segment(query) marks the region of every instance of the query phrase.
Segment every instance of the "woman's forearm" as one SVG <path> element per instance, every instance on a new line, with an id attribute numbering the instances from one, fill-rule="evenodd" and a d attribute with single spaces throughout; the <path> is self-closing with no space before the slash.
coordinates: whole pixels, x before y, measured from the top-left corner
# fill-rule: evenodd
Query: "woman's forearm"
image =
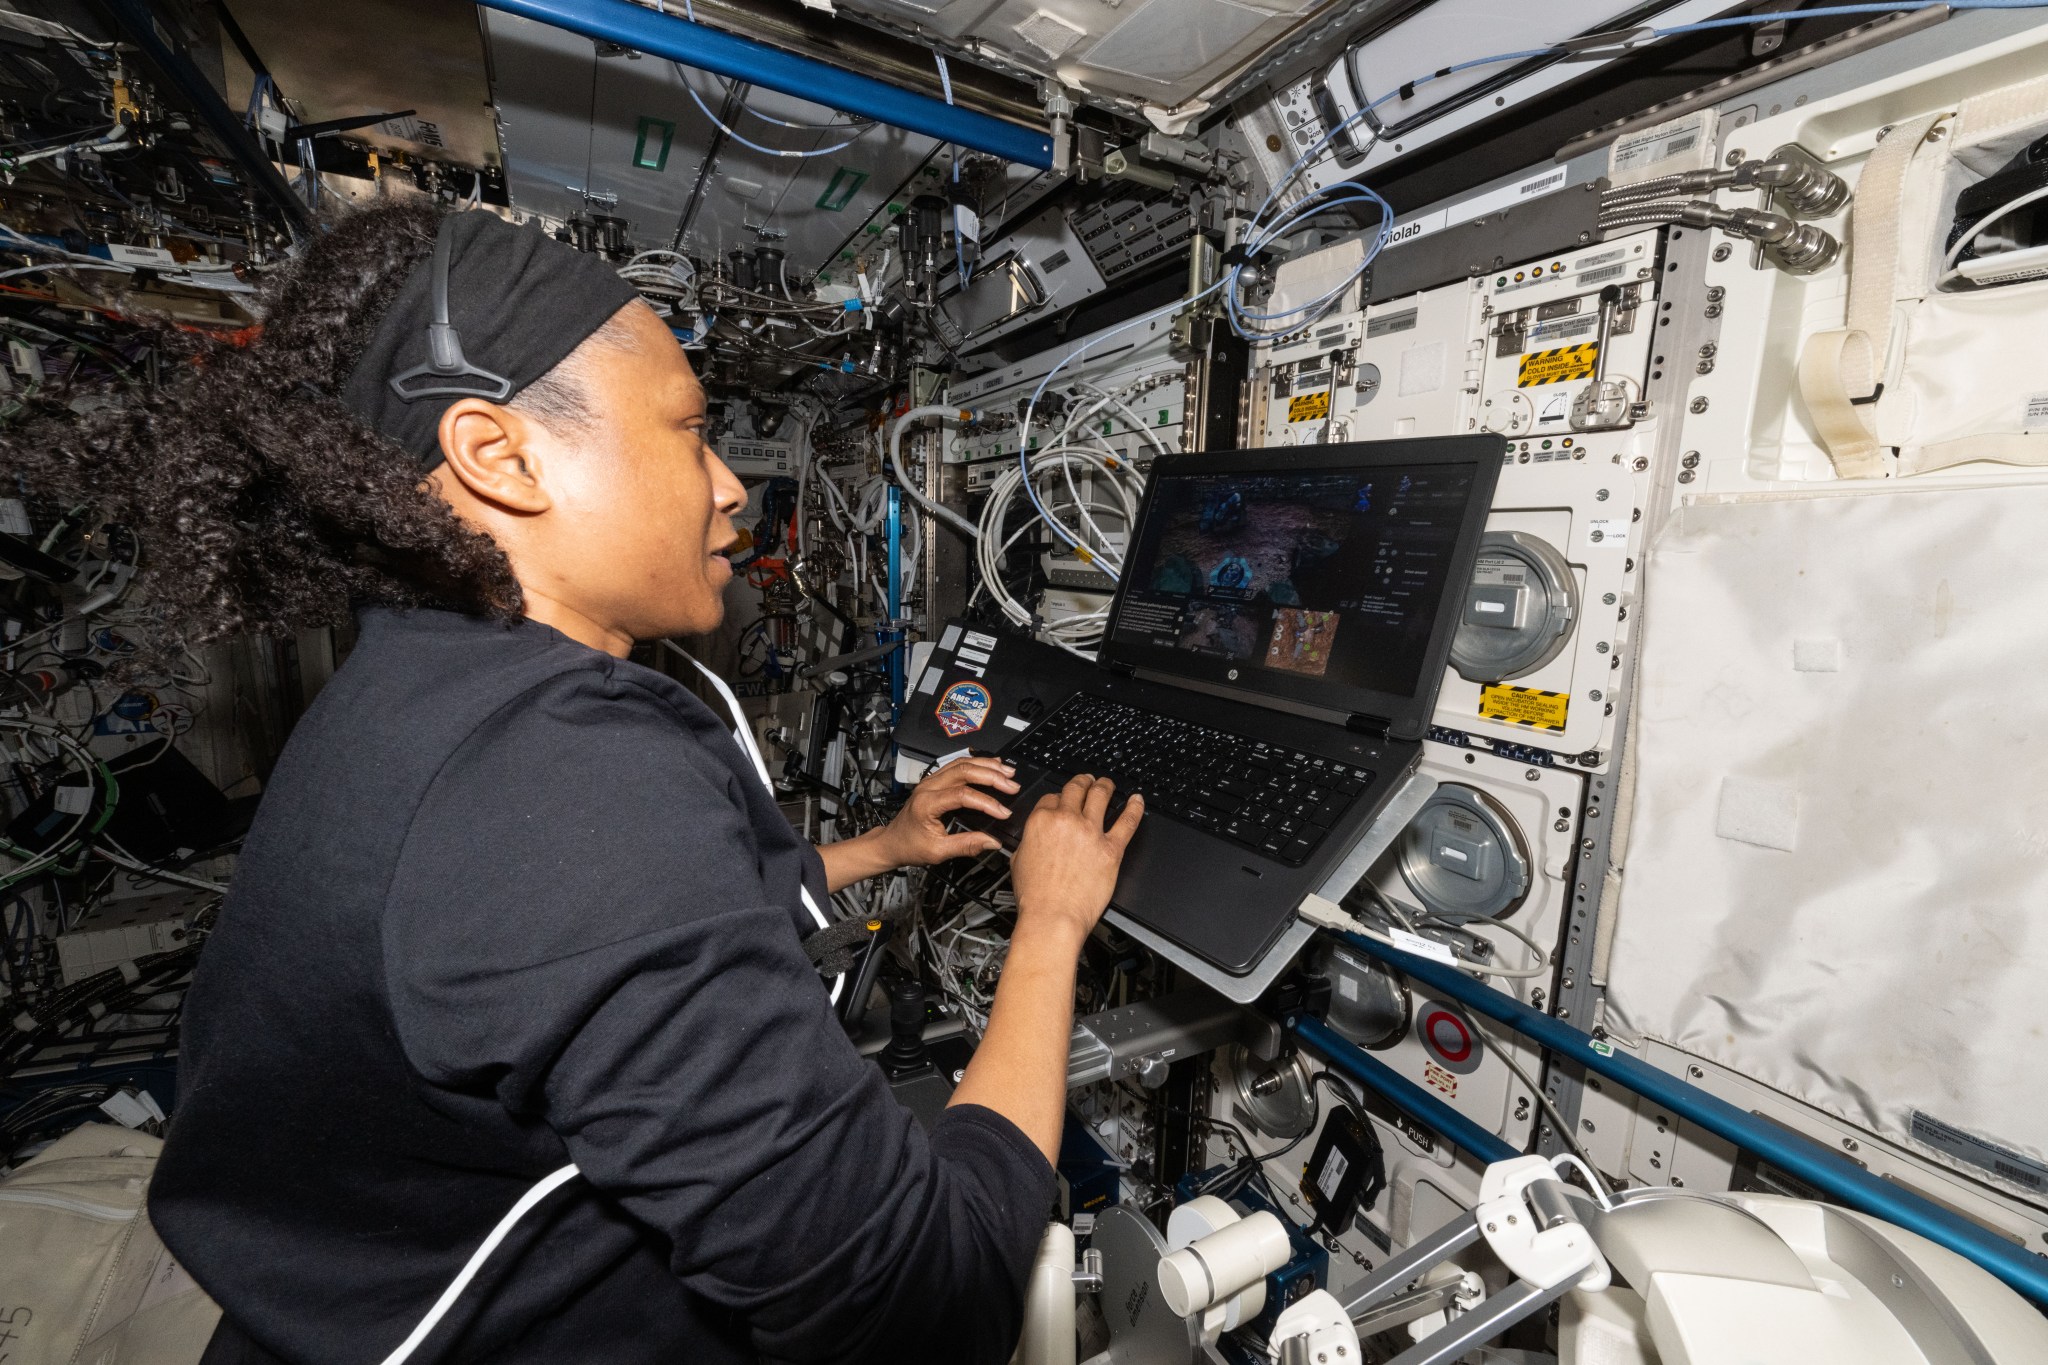
<path id="1" fill-rule="evenodd" d="M 892 870 L 903 864 L 886 843 L 886 826 L 849 839 L 820 845 L 818 851 L 824 863 L 829 891 L 836 892 L 854 883 Z"/>
<path id="2" fill-rule="evenodd" d="M 1076 968 L 1085 931 L 1063 922 L 1036 923 L 1026 914 L 1012 934 L 987 1028 L 950 1103 L 981 1105 L 1010 1119 L 1053 1163 L 1057 1163 L 1065 1112 L 1067 1069 Z"/>

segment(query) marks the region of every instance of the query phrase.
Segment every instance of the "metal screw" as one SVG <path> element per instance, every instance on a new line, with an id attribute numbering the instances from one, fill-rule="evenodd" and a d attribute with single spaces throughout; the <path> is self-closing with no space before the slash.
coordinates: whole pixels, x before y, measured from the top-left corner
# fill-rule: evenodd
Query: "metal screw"
<path id="1" fill-rule="evenodd" d="M 1842 1144 L 1845 1150 L 1852 1152 L 1860 1150 L 1860 1145 L 1855 1139 L 1848 1137 L 1842 1138 Z"/>
<path id="2" fill-rule="evenodd" d="M 1746 157 L 1746 150 L 1739 148 L 1729 150 L 1725 158 L 1725 164 L 1730 167 L 1739 166 Z"/>
<path id="3" fill-rule="evenodd" d="M 1705 1074 L 1702 1068 L 1696 1065 L 1688 1065 L 1688 1075 L 1693 1079 L 1703 1079 Z"/>
<path id="4" fill-rule="evenodd" d="M 1592 235 L 1590 231 L 1581 231 L 1578 235 L 1578 242 L 1581 244 L 1588 244 L 1592 239 Z"/>
<path id="5" fill-rule="evenodd" d="M 1540 770 L 1533 768 L 1525 769 L 1525 780 L 1533 782 L 1540 781 L 1541 775 Z"/>
<path id="6" fill-rule="evenodd" d="M 1684 453 L 1681 463 L 1685 469 L 1695 469 L 1700 462 L 1700 453 L 1695 450 Z"/>
<path id="7" fill-rule="evenodd" d="M 1603 695 L 1599 689 L 1591 689 L 1588 694 L 1590 700 L 1597 701 L 1601 700 Z"/>
<path id="8" fill-rule="evenodd" d="M 1568 832 L 1569 828 L 1569 821 L 1565 819 L 1558 819 L 1554 824 L 1554 830 L 1561 833 Z"/>
<path id="9" fill-rule="evenodd" d="M 1707 411 L 1709 407 L 1709 399 L 1704 396 L 1698 396 L 1693 399 L 1689 405 L 1689 411 L 1694 414 L 1701 414 Z"/>
<path id="10" fill-rule="evenodd" d="M 1723 309 L 1723 305 L 1717 303 L 1709 304 L 1704 310 L 1704 316 L 1709 319 L 1716 319 L 1722 315 Z"/>
<path id="11" fill-rule="evenodd" d="M 1709 287 L 1706 293 L 1707 301 L 1716 303 L 1720 302 L 1725 298 L 1726 288 L 1718 285 Z"/>
<path id="12" fill-rule="evenodd" d="M 1610 648 L 1609 642 L 1601 641 L 1596 644 L 1596 652 L 1604 654 L 1608 652 Z"/>
<path id="13" fill-rule="evenodd" d="M 1632 462 L 1631 467 L 1636 472 L 1642 472 L 1647 469 L 1649 462 L 1647 457 L 1638 456 Z"/>
<path id="14" fill-rule="evenodd" d="M 1602 599 L 1604 605 L 1614 605 L 1618 599 L 1615 593 L 1605 593 Z"/>
<path id="15" fill-rule="evenodd" d="M 1606 501 L 1609 497 L 1609 490 L 1605 489 L 1600 489 L 1596 491 L 1596 500 L 1601 501 Z"/>
<path id="16" fill-rule="evenodd" d="M 1732 247 L 1726 242 L 1715 247 L 1712 253 L 1712 259 L 1716 262 L 1724 262 L 1732 256 Z"/>
<path id="17" fill-rule="evenodd" d="M 1705 376 L 1710 374 L 1714 371 L 1715 365 L 1711 359 L 1702 359 L 1696 363 L 1696 375 Z"/>
<path id="18" fill-rule="evenodd" d="M 1582 1120 L 1582 1126 L 1583 1130 L 1589 1133 L 1595 1132 L 1596 1128 L 1594 1122 L 1590 1120 Z"/>
<path id="19" fill-rule="evenodd" d="M 1693 471 L 1689 470 L 1683 470 L 1678 476 L 1678 481 L 1682 484 L 1689 484 L 1694 481 L 1695 475 Z"/>
<path id="20" fill-rule="evenodd" d="M 1699 355 L 1703 358 L 1710 359 L 1717 355 L 1718 347 L 1714 342 L 1709 341 L 1702 344 L 1699 349 Z"/>
<path id="21" fill-rule="evenodd" d="M 1650 1156 L 1649 1163 L 1653 1169 L 1661 1169 L 1662 1164 L 1660 1158 L 1656 1156 Z"/>
<path id="22" fill-rule="evenodd" d="M 1681 1177 L 1674 1175 L 1671 1179 L 1672 1186 L 1678 1188 L 1683 1188 L 1685 1183 Z"/>

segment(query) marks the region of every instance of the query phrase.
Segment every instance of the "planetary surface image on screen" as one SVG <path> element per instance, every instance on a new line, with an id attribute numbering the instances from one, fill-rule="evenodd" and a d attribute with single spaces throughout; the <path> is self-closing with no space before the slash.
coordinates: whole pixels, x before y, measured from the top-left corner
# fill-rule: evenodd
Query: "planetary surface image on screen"
<path id="1" fill-rule="evenodd" d="M 1295 608 L 1276 608 L 1273 612 L 1273 625 L 1263 664 L 1267 667 L 1310 676 L 1321 676 L 1327 671 L 1341 615 L 1333 611 L 1317 611 Z"/>

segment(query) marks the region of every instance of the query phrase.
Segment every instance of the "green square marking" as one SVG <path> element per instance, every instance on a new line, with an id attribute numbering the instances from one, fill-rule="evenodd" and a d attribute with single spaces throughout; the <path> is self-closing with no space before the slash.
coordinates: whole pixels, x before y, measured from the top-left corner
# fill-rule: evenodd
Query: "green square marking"
<path id="1" fill-rule="evenodd" d="M 858 171 L 848 167 L 838 167 L 835 171 L 829 183 L 816 201 L 816 207 L 829 211 L 839 211 L 844 209 L 869 177 L 867 172 Z"/>
<path id="2" fill-rule="evenodd" d="M 676 125 L 672 122 L 642 116 L 638 122 L 637 138 L 633 161 L 636 167 L 658 171 L 664 170 L 670 151 Z"/>

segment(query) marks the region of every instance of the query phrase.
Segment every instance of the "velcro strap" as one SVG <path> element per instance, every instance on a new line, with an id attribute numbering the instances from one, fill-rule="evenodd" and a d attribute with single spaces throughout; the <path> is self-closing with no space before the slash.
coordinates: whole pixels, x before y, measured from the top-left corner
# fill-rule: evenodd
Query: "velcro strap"
<path id="1" fill-rule="evenodd" d="M 1870 337 L 1860 330 L 1838 329 L 1811 335 L 1802 349 L 1797 374 L 1799 388 L 1821 444 L 1828 453 L 1838 479 L 1880 479 L 1890 473 L 1889 461 L 1875 434 L 1874 406 L 1863 402 L 1875 390 L 1874 351 Z"/>

